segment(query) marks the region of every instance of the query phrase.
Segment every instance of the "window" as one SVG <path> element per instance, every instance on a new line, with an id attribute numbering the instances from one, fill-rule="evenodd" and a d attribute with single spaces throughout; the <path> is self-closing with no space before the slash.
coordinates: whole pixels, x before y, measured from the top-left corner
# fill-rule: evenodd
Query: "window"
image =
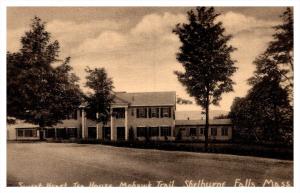
<path id="1" fill-rule="evenodd" d="M 190 136 L 196 136 L 196 128 L 190 128 Z"/>
<path id="2" fill-rule="evenodd" d="M 211 128 L 211 136 L 217 136 L 217 128 Z"/>
<path id="3" fill-rule="evenodd" d="M 137 137 L 145 137 L 146 135 L 146 127 L 137 127 Z"/>
<path id="4" fill-rule="evenodd" d="M 17 128 L 17 137 L 37 137 L 37 128 Z"/>
<path id="5" fill-rule="evenodd" d="M 23 137 L 24 133 L 23 135 L 23 129 L 18 129 L 17 132 L 17 136 L 19 137 Z"/>
<path id="6" fill-rule="evenodd" d="M 23 129 L 23 134 L 22 138 L 23 136 L 26 137 L 37 137 L 37 133 L 36 129 Z"/>
<path id="7" fill-rule="evenodd" d="M 33 135 L 32 130 L 26 130 L 28 129 L 24 130 L 24 134 L 25 132 L 24 136 L 27 137 L 32 137 Z"/>
<path id="8" fill-rule="evenodd" d="M 113 113 L 116 119 L 121 119 L 125 118 L 125 108 L 113 108 Z"/>
<path id="9" fill-rule="evenodd" d="M 160 127 L 161 131 L 161 136 L 171 136 L 171 127 Z"/>
<path id="10" fill-rule="evenodd" d="M 222 130 L 222 136 L 228 136 L 228 128 L 227 127 L 223 127 Z"/>
<path id="11" fill-rule="evenodd" d="M 150 137 L 155 136 L 159 136 L 159 128 L 157 127 L 150 127 L 149 129 L 149 133 Z"/>
<path id="12" fill-rule="evenodd" d="M 56 128 L 56 137 L 59 139 L 66 139 L 67 137 L 67 133 L 65 128 Z"/>
<path id="13" fill-rule="evenodd" d="M 137 112 L 136 115 L 137 113 L 137 118 L 147 118 L 147 108 L 137 108 Z"/>
<path id="14" fill-rule="evenodd" d="M 149 108 L 149 118 L 155 117 L 153 118 L 159 118 L 159 108 Z"/>
<path id="15" fill-rule="evenodd" d="M 68 128 L 68 134 L 70 138 L 73 138 L 77 137 L 77 128 Z"/>
<path id="16" fill-rule="evenodd" d="M 200 135 L 204 135 L 204 128 L 200 128 Z"/>
<path id="17" fill-rule="evenodd" d="M 55 129 L 54 128 L 50 128 L 46 130 L 46 138 L 55 138 Z"/>
<path id="18" fill-rule="evenodd" d="M 162 119 L 164 117 L 171 117 L 171 108 L 169 107 L 162 107 L 161 110 L 161 115 Z"/>

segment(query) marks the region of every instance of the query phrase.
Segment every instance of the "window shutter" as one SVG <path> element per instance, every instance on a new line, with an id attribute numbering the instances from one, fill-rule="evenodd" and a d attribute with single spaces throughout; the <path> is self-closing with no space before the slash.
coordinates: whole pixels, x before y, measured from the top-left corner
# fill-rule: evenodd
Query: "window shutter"
<path id="1" fill-rule="evenodd" d="M 139 118 L 139 108 L 138 109 L 137 107 L 136 112 L 137 110 L 136 117 Z"/>
<path id="2" fill-rule="evenodd" d="M 175 110 L 173 110 L 173 111 L 173 119 L 176 120 L 176 118 L 175 115 L 176 117 Z"/>
<path id="3" fill-rule="evenodd" d="M 156 117 L 159 118 L 159 108 L 156 108 Z"/>
<path id="4" fill-rule="evenodd" d="M 169 117 L 171 117 L 171 107 L 168 108 L 169 113 Z"/>
<path id="5" fill-rule="evenodd" d="M 161 116 L 160 114 L 161 118 L 163 118 L 163 108 L 160 108 L 160 112 Z"/>
<path id="6" fill-rule="evenodd" d="M 151 113 L 151 109 L 150 107 L 148 112 L 149 114 L 149 118 L 153 117 L 152 116 Z"/>

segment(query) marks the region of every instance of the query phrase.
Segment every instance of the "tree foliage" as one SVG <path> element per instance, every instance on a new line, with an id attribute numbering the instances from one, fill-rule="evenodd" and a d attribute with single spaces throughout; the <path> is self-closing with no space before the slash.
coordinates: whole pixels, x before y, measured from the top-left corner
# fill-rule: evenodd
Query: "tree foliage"
<path id="1" fill-rule="evenodd" d="M 182 105 L 186 105 L 193 104 L 193 102 L 187 99 L 185 99 L 181 97 L 177 96 L 176 99 L 176 103 Z"/>
<path id="2" fill-rule="evenodd" d="M 75 110 L 80 104 L 82 95 L 78 83 L 78 77 L 72 73 L 72 67 L 69 65 L 70 59 L 69 57 L 63 60 L 59 60 L 59 51 L 60 47 L 58 41 L 51 41 L 51 34 L 45 30 L 45 24 L 40 18 L 36 17 L 32 21 L 31 28 L 21 39 L 21 47 L 19 51 L 15 53 L 7 52 L 7 115 L 15 118 L 24 120 L 27 122 L 39 125 L 40 127 L 51 126 L 59 122 Z M 55 68 L 54 64 L 62 63 Z"/>
<path id="3" fill-rule="evenodd" d="M 104 123 L 104 124 L 108 121 L 110 113 L 110 106 L 113 101 L 114 97 L 114 95 L 112 89 L 114 88 L 112 79 L 108 76 L 106 70 L 103 68 L 96 68 L 94 69 L 86 68 L 86 71 L 88 75 L 86 77 L 87 81 L 86 83 L 86 87 L 90 88 L 93 92 L 94 93 L 89 93 L 87 97 L 86 96 L 87 104 L 86 110 L 87 112 L 87 116 L 93 120 Z M 98 113 L 98 118 L 97 116 Z"/>
<path id="4" fill-rule="evenodd" d="M 292 96 L 293 90 L 293 77 L 294 65 L 293 58 L 294 33 L 293 24 L 294 26 L 293 15 L 293 9 L 288 7 L 280 16 L 282 23 L 272 28 L 276 31 L 273 35 L 273 40 L 269 44 L 264 54 L 266 58 L 274 64 L 265 67 L 272 67 L 277 69 L 277 73 L 280 74 L 282 79 L 281 82 L 283 86 L 286 86 Z"/>
<path id="5" fill-rule="evenodd" d="M 238 133 L 244 133 L 244 135 L 239 139 L 254 140 L 257 142 L 261 142 L 263 141 L 277 143 L 283 143 L 287 142 L 290 143 L 291 131 L 293 122 L 293 118 L 292 107 L 288 100 L 288 94 L 287 90 L 282 88 L 279 81 L 266 78 L 264 80 L 254 85 L 248 92 L 247 97 L 240 98 L 236 98 L 231 106 L 231 110 L 229 116 L 232 120 L 238 131 Z"/>
<path id="6" fill-rule="evenodd" d="M 256 128 L 257 124 L 257 122 L 256 118 L 260 118 L 260 114 L 258 113 L 261 111 L 254 112 L 256 111 L 258 106 L 255 106 L 254 101 L 250 101 L 245 97 L 236 97 L 233 102 L 230 109 L 229 118 L 231 118 L 232 122 L 235 127 L 236 132 L 232 133 L 234 134 L 233 138 L 236 140 L 240 140 L 244 142 L 250 142 L 255 140 L 257 142 L 260 140 L 258 136 Z"/>
<path id="7" fill-rule="evenodd" d="M 237 129 L 243 130 L 247 130 L 249 135 L 255 134 L 256 140 L 261 140 L 276 143 L 280 143 L 291 144 L 293 139 L 293 109 L 290 95 L 293 88 L 292 80 L 289 76 L 290 72 L 289 68 L 285 68 L 280 64 L 288 64 L 292 67 L 293 66 L 292 61 L 293 61 L 291 53 L 293 52 L 293 37 L 291 36 L 293 29 L 292 14 L 291 9 L 287 8 L 281 17 L 284 18 L 284 23 L 275 27 L 276 32 L 273 36 L 274 40 L 270 42 L 269 47 L 255 59 L 254 64 L 256 68 L 253 75 L 248 82 L 251 87 L 247 95 L 243 98 L 239 98 L 235 100 L 231 108 L 230 116 L 237 127 Z M 260 136 L 255 132 L 260 131 Z"/>
<path id="8" fill-rule="evenodd" d="M 218 105 L 221 98 L 222 93 L 233 91 L 233 83 L 231 77 L 237 68 L 234 65 L 235 61 L 231 57 L 231 53 L 236 49 L 229 44 L 231 36 L 225 34 L 225 30 L 221 22 L 217 22 L 216 19 L 219 15 L 213 8 L 197 7 L 196 10 L 192 10 L 188 11 L 188 23 L 178 24 L 173 31 L 179 38 L 182 44 L 178 53 L 177 54 L 177 59 L 183 66 L 185 70 L 184 72 L 175 71 L 179 81 L 185 86 L 188 93 L 195 98 L 197 104 L 204 108 L 206 113 L 205 140 L 207 149 L 208 137 L 208 130 L 209 108 L 210 104 Z"/>
<path id="9" fill-rule="evenodd" d="M 292 8 L 288 7 L 280 16 L 283 22 L 280 24 L 276 26 L 274 26 L 275 32 L 273 35 L 274 40 L 270 42 L 267 52 L 272 55 L 273 55 L 274 59 L 277 63 L 278 64 L 284 64 L 289 66 L 293 71 L 293 55 L 294 35 L 294 31 L 293 24 L 294 26 L 293 12 Z"/>

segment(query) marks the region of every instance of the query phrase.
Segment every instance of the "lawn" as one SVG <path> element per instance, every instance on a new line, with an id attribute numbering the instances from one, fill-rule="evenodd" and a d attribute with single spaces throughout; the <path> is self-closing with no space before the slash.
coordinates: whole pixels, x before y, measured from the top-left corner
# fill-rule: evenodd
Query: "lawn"
<path id="1" fill-rule="evenodd" d="M 174 151 L 168 151 L 148 149 L 140 149 L 108 146 L 97 144 L 49 143 L 42 142 L 40 143 L 8 143 L 7 151 L 7 182 L 9 186 L 60 186 L 151 186 L 246 186 L 253 185 L 258 186 L 293 185 L 293 161 L 280 160 L 274 159 L 253 157 L 206 153 L 198 153 Z"/>

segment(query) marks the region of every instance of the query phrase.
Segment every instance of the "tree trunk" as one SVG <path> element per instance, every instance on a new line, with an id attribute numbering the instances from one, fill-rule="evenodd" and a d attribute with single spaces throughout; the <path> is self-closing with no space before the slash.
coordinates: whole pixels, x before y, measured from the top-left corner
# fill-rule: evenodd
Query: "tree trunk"
<path id="1" fill-rule="evenodd" d="M 253 128 L 251 129 L 254 135 L 256 142 L 259 143 L 260 141 L 260 140 L 256 132 L 256 130 L 257 129 Z"/>
<path id="2" fill-rule="evenodd" d="M 279 142 L 277 141 L 280 140 L 279 127 L 278 117 L 277 108 L 276 102 L 274 102 L 274 110 L 273 108 L 274 114 L 274 123 L 275 121 L 274 128 L 275 126 L 273 134 L 274 135 L 273 138 L 275 142 Z"/>
<path id="3" fill-rule="evenodd" d="M 205 110 L 206 115 L 205 124 L 205 128 L 204 132 L 205 138 L 205 152 L 208 152 L 208 137 L 209 121 L 209 94 L 207 94 L 206 98 L 207 100 Z"/>
<path id="4" fill-rule="evenodd" d="M 45 133 L 44 129 L 45 125 L 44 124 L 44 120 L 42 119 L 40 119 L 38 126 L 39 124 L 39 132 L 40 136 L 39 136 L 41 141 L 44 140 L 44 131 Z"/>

